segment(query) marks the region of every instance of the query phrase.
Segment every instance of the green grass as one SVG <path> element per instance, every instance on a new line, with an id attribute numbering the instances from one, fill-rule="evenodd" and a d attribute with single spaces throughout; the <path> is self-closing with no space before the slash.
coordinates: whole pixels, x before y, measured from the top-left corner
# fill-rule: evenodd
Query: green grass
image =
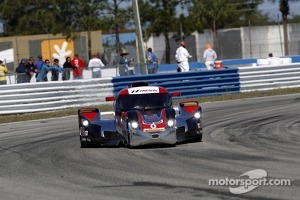
<path id="1" fill-rule="evenodd" d="M 213 96 L 201 97 L 193 98 L 191 99 L 196 100 L 201 103 L 208 102 L 220 101 L 240 99 L 259 97 L 273 96 L 277 95 L 294 94 L 300 93 L 300 88 L 287 88 L 285 89 L 281 89 L 262 91 L 249 92 L 233 94 L 229 94 Z M 0 123 L 6 123 L 31 120 L 51 118 L 67 116 L 72 115 L 77 115 L 77 112 L 78 108 L 68 108 L 68 109 L 45 112 L 29 113 L 24 114 L 4 115 L 0 116 Z M 112 111 L 113 107 L 112 108 L 112 103 L 104 105 L 94 106 L 92 106 L 98 108 L 103 112 L 108 111 Z M 174 105 L 177 105 L 182 99 L 180 100 L 175 100 L 173 101 Z"/>

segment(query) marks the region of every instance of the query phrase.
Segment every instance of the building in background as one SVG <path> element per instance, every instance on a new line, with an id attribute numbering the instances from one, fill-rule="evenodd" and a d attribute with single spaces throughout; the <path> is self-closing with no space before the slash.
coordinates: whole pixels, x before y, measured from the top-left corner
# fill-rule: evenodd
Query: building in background
<path id="1" fill-rule="evenodd" d="M 21 36 L 11 37 L 0 37 L 0 59 L 6 62 L 9 72 L 13 72 L 18 64 L 22 58 L 27 58 L 31 56 L 36 57 L 41 54 L 44 59 L 54 60 L 56 58 L 60 60 L 60 64 L 63 64 L 67 56 L 73 57 L 75 53 L 79 54 L 85 61 L 88 61 L 87 32 L 82 32 L 78 38 L 74 39 L 66 39 L 62 34 L 52 35 L 46 35 L 48 34 L 40 35 Z M 92 34 L 92 44 L 91 51 L 97 53 L 103 52 L 102 43 L 102 31 L 94 31 Z"/>

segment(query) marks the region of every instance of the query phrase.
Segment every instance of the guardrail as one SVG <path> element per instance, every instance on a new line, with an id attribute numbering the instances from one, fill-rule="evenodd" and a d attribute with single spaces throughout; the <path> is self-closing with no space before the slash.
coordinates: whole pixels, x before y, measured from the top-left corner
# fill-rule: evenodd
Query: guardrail
<path id="1" fill-rule="evenodd" d="M 224 69 L 222 70 L 211 70 L 195 71 L 176 73 L 167 73 L 151 75 L 143 76 L 145 75 L 138 76 L 134 76 L 134 81 L 145 81 L 152 85 L 157 85 L 165 87 L 169 91 L 180 91 L 182 95 L 180 98 L 186 98 L 204 96 L 221 94 L 239 92 L 240 88 L 238 69 Z M 124 76 L 122 77 L 117 77 L 113 78 L 114 87 L 113 92 L 116 93 L 121 89 L 128 86 L 133 82 L 133 78 L 129 76 Z"/>
<path id="2" fill-rule="evenodd" d="M 77 80 L 45 82 L 4 85 L 0 85 L 0 114 L 28 113 L 33 112 L 53 110 L 66 108 L 93 105 L 98 105 L 105 102 L 105 97 L 114 94 L 124 87 L 128 87 L 132 82 L 141 81 L 146 81 L 153 85 L 160 85 L 165 87 L 171 91 L 182 91 L 182 98 L 220 94 L 234 92 L 239 92 L 239 83 L 237 69 L 225 69 L 223 70 L 207 71 L 161 74 L 125 76 L 111 78 L 89 79 Z"/>
<path id="3" fill-rule="evenodd" d="M 272 89 L 283 88 L 300 87 L 300 63 L 293 63 L 286 65 L 271 65 L 251 67 L 238 67 L 239 72 L 240 82 L 241 83 L 240 87 L 241 87 L 240 91 L 243 92 L 261 90 L 268 90 Z"/>
<path id="4" fill-rule="evenodd" d="M 193 97 L 217 95 L 228 93 L 236 93 L 257 90 L 262 90 L 289 87 L 300 87 L 300 63 L 293 63 L 286 65 L 250 66 L 217 70 L 203 70 L 199 71 L 163 73 L 147 75 L 139 75 L 125 76 L 109 78 L 75 80 L 31 83 L 4 85 L 0 85 L 0 114 L 7 114 L 26 113 L 44 111 L 48 111 L 73 107 L 90 106 L 105 103 L 105 97 L 115 94 L 123 88 L 129 86 L 132 82 L 145 81 L 152 85 L 159 85 L 164 87 L 171 91 L 180 91 L 183 95 L 177 98 L 189 98 Z"/>
<path id="5" fill-rule="evenodd" d="M 1 86 L 0 87 L 0 114 L 5 114 L 26 113 L 42 111 L 48 111 L 73 107 L 94 105 L 104 103 L 104 97 L 112 94 L 113 85 L 111 82 L 111 78 L 102 78 L 100 79 L 81 80 L 71 81 L 63 81 L 47 82 L 29 83 Z"/>

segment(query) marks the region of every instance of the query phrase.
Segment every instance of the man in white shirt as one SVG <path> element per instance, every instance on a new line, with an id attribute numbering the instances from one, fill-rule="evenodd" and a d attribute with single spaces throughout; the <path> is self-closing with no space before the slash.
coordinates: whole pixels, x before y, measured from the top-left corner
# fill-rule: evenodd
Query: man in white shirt
<path id="1" fill-rule="evenodd" d="M 91 58 L 88 65 L 89 66 L 87 67 L 92 69 L 92 78 L 101 78 L 101 68 L 105 67 L 104 66 L 103 61 L 102 63 L 101 59 L 98 58 L 97 54 L 94 54 L 92 60 Z"/>
<path id="2" fill-rule="evenodd" d="M 183 42 L 184 41 L 180 42 L 179 48 L 176 51 L 175 57 L 177 61 L 178 65 L 177 71 L 180 72 L 185 72 L 189 71 L 189 67 L 188 58 L 190 58 L 192 57 L 189 53 L 185 47 L 185 43 Z"/>

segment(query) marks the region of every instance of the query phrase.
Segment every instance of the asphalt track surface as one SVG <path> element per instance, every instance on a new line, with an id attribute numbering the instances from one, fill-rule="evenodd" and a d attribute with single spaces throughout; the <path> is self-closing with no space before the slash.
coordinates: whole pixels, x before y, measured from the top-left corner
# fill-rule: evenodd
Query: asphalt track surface
<path id="1" fill-rule="evenodd" d="M 166 200 L 185 199 L 206 199 L 221 200 L 234 199 L 258 200 L 274 199 L 278 200 L 287 199 L 300 199 L 300 94 L 294 95 L 271 97 L 203 104 L 204 128 L 203 142 L 178 145 L 174 147 L 160 147 L 133 149 L 128 149 L 124 147 L 116 148 L 89 148 L 81 149 L 79 143 L 77 116 L 17 123 L 1 124 L 0 143 L 0 200 L 7 200 L 31 199 L 38 200 L 58 200 L 62 199 L 75 200 L 83 199 L 90 200 L 100 199 L 107 200 L 145 200 L 162 199 Z M 238 179 L 240 175 L 255 169 L 263 169 L 268 173 L 267 180 L 291 179 L 291 186 L 260 186 L 249 192 L 242 194 L 234 194 L 229 191 L 229 187 L 238 187 L 229 185 L 209 186 L 209 179 Z"/>

